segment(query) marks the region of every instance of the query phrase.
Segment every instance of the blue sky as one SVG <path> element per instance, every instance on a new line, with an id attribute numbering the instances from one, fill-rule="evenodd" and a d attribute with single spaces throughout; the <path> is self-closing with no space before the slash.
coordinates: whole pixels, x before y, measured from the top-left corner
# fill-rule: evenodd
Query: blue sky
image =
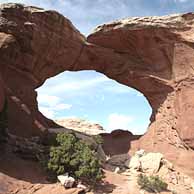
<path id="1" fill-rule="evenodd" d="M 149 118 L 151 113 L 151 109 L 147 101 L 143 95 L 136 90 L 120 84 L 115 81 L 108 78 L 104 75 L 93 71 L 81 71 L 77 72 L 66 72 L 49 79 L 42 87 L 38 89 L 38 98 L 40 111 L 44 113 L 51 118 L 76 117 L 82 118 L 100 124 L 109 131 L 116 129 L 127 129 L 132 131 L 137 134 L 145 131 L 149 123 Z"/>
<path id="2" fill-rule="evenodd" d="M 151 114 L 151 109 L 147 101 L 143 95 L 134 89 L 121 85 L 99 73 L 92 71 L 84 71 L 80 72 L 65 72 L 57 76 L 46 81 L 46 82 L 42 87 L 38 89 L 38 97 L 39 107 L 41 111 L 50 118 L 77 117 L 88 119 L 88 120 L 99 123 L 105 127 L 108 131 L 119 128 L 131 130 L 135 134 L 140 134 L 145 132 L 149 122 L 149 118 Z M 73 24 L 85 35 L 89 34 L 98 25 L 118 19 L 134 16 L 143 16 L 164 15 L 176 13 L 190 12 L 194 10 L 194 0 L 93 0 L 17 0 L 13 1 L 5 0 L 0 0 L 1 3 L 10 2 L 19 2 L 29 5 L 33 5 L 48 9 L 57 10 L 72 21 Z"/>
<path id="3" fill-rule="evenodd" d="M 173 13 L 188 12 L 193 11 L 194 7 L 194 0 L 0 0 L 1 3 L 10 2 L 18 2 L 30 5 L 33 5 L 45 8 L 46 9 L 53 9 L 58 11 L 70 19 L 73 23 L 81 32 L 85 34 L 89 34 L 95 26 L 107 22 L 117 19 L 124 18 L 132 16 L 139 16 L 164 15 Z"/>

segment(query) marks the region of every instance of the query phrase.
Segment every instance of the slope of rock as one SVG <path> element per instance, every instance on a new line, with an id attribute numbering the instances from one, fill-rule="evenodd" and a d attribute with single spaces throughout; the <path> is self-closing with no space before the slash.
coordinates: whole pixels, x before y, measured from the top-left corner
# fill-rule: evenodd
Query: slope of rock
<path id="1" fill-rule="evenodd" d="M 0 112 L 1 112 L 4 106 L 5 98 L 4 84 L 2 79 L 0 75 Z"/>
<path id="2" fill-rule="evenodd" d="M 13 4 L 2 4 L 0 8 L 0 71 L 4 81 L 9 102 L 9 128 L 13 130 L 14 133 L 24 136 L 29 136 L 37 134 L 40 134 L 40 131 L 44 131 L 48 127 L 47 120 L 38 110 L 35 88 L 39 87 L 46 79 L 59 73 L 65 70 L 62 65 L 64 65 L 66 69 L 73 67 L 82 49 L 85 39 L 75 28 L 69 20 L 55 11 L 48 11 L 34 7 L 28 7 L 18 4 Z"/>
<path id="3" fill-rule="evenodd" d="M 62 126 L 66 128 L 72 129 L 76 131 L 77 131 L 90 135 L 97 135 L 101 133 L 104 133 L 105 132 L 103 128 L 103 127 L 98 124 L 94 123 L 92 123 L 83 119 L 75 118 L 68 118 L 64 119 L 54 120 L 57 124 Z"/>
<path id="4" fill-rule="evenodd" d="M 5 134 L 5 130 L 3 126 L 2 125 L 2 124 L 4 117 L 5 112 L 4 112 L 6 108 L 5 105 L 5 96 L 4 85 L 3 81 L 1 77 L 1 73 L 0 75 L 0 141 L 1 143 L 2 139 L 4 139 Z"/>

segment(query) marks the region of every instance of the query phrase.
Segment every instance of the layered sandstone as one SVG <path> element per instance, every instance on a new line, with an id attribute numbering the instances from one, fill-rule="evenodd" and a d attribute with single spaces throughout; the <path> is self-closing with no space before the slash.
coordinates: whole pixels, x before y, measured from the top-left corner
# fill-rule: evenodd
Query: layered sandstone
<path id="1" fill-rule="evenodd" d="M 92 135 L 97 135 L 102 133 L 105 132 L 103 127 L 100 125 L 96 123 L 93 123 L 83 119 L 77 118 L 65 118 L 63 119 L 58 119 L 54 121 L 57 123 L 57 124 L 62 126 L 66 128 L 72 129 L 76 131 L 81 132 L 85 134 Z"/>
<path id="2" fill-rule="evenodd" d="M 48 128 L 56 126 L 53 122 L 44 117 L 38 110 L 36 88 L 40 87 L 46 79 L 64 71 L 95 70 L 125 85 L 135 88 L 143 93 L 149 102 L 153 110 L 151 118 L 151 123 L 146 134 L 136 143 L 131 146 L 135 149 L 143 148 L 149 150 L 162 152 L 168 158 L 176 162 L 179 166 L 184 167 L 189 170 L 188 173 L 194 168 L 193 162 L 194 158 L 193 147 L 194 149 L 194 116 L 193 90 L 194 76 L 194 14 L 192 13 L 160 17 L 129 18 L 100 26 L 86 39 L 71 23 L 67 18 L 54 11 L 46 11 L 42 9 L 34 7 L 28 7 L 17 4 L 3 4 L 0 9 L 0 70 L 5 86 L 9 109 L 9 129 L 14 133 L 24 136 L 40 135 L 42 132 L 46 132 Z M 183 163 L 186 159 L 187 163 Z"/>

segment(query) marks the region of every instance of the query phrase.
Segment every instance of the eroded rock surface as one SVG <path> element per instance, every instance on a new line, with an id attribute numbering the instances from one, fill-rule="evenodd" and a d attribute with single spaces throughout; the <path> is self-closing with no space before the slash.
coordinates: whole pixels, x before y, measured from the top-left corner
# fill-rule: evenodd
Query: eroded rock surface
<path id="1" fill-rule="evenodd" d="M 194 190 L 193 186 L 194 182 L 194 179 L 181 172 L 173 166 L 173 164 L 164 158 L 164 156 L 160 153 L 144 153 L 141 157 L 136 151 L 136 154 L 131 158 L 129 166 L 129 170 L 125 171 L 123 174 L 130 177 L 129 178 L 131 187 L 133 188 L 137 187 L 137 178 L 140 174 L 148 176 L 159 176 L 162 180 L 168 184 L 168 189 L 170 193 L 185 194 L 185 193 L 192 194 L 193 194 Z M 148 193 L 144 191 L 145 194 L 147 194 Z M 141 193 L 140 191 L 136 193 Z"/>
<path id="2" fill-rule="evenodd" d="M 5 100 L 5 96 L 4 85 L 1 75 L 0 76 L 0 113 L 3 109 Z"/>
<path id="3" fill-rule="evenodd" d="M 42 9 L 34 7 L 27 7 L 17 4 L 5 4 L 0 7 L 1 10 L 0 15 L 0 69 L 3 79 L 6 84 L 7 94 L 9 97 L 9 128 L 12 129 L 16 133 L 25 136 L 40 134 L 40 131 L 44 131 L 48 127 L 47 120 L 38 110 L 35 88 L 39 87 L 46 79 L 59 73 L 65 70 L 73 68 L 82 49 L 85 39 L 74 27 L 68 19 L 54 11 L 45 11 Z"/>
<path id="4" fill-rule="evenodd" d="M 54 11 L 46 11 L 42 9 L 34 7 L 28 7 L 17 4 L 5 4 L 0 6 L 0 71 L 5 85 L 9 108 L 9 128 L 12 132 L 22 136 L 28 136 L 39 135 L 44 132 L 49 128 L 56 127 L 54 123 L 43 116 L 38 110 L 36 88 L 41 86 L 45 80 L 63 71 L 94 70 L 103 73 L 107 76 L 125 85 L 135 88 L 144 94 L 148 100 L 153 110 L 151 118 L 151 123 L 147 133 L 131 147 L 137 149 L 144 148 L 145 150 L 158 151 L 162 153 L 169 159 L 173 161 L 178 165 L 187 170 L 187 173 L 192 173 L 194 156 L 193 150 L 194 146 L 194 119 L 193 115 L 194 109 L 193 97 L 194 69 L 194 13 L 159 17 L 130 18 L 99 26 L 87 39 L 76 30 L 69 20 L 58 13 Z"/>
<path id="5" fill-rule="evenodd" d="M 54 121 L 57 123 L 57 124 L 62 126 L 66 128 L 72 129 L 76 131 L 84 133 L 90 135 L 97 135 L 101 133 L 105 132 L 103 128 L 103 127 L 98 124 L 89 122 L 89 121 L 83 119 L 77 118 L 65 118 L 63 119 L 59 119 Z"/>

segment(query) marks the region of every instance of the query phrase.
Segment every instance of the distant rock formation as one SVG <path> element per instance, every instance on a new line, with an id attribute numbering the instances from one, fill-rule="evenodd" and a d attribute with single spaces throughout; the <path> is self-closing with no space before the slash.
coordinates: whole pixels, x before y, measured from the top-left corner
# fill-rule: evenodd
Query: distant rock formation
<path id="1" fill-rule="evenodd" d="M 54 120 L 57 124 L 62 126 L 66 128 L 72 129 L 76 131 L 84 133 L 90 135 L 97 135 L 105 132 L 102 126 L 98 124 L 92 123 L 83 119 L 77 118 L 63 118 L 65 119 Z"/>
<path id="2" fill-rule="evenodd" d="M 101 135 L 103 139 L 103 143 L 102 145 L 104 152 L 105 150 L 106 155 L 112 156 L 115 155 L 119 155 L 128 153 L 131 148 L 132 144 L 132 142 L 136 141 L 136 140 L 140 139 L 141 135 L 134 135 L 129 131 L 127 131 L 119 129 L 117 130 L 115 130 L 110 133 L 102 133 Z"/>

